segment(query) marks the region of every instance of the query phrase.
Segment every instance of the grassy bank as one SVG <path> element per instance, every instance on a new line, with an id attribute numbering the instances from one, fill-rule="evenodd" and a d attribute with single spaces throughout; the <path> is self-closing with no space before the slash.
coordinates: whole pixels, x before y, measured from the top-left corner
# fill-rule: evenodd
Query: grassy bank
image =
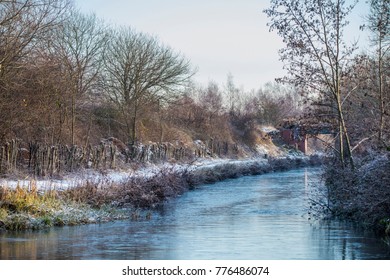
<path id="1" fill-rule="evenodd" d="M 33 184 L 29 187 L 22 187 L 18 186 L 14 189 L 4 187 L 0 187 L 0 229 L 13 231 L 33 229 L 40 229 L 55 226 L 74 225 L 100 222 L 104 222 L 127 217 L 125 212 L 102 205 L 102 208 L 92 207 L 89 204 L 66 198 L 62 192 L 58 192 L 54 190 L 42 192 L 38 192 L 37 188 Z"/>
<path id="2" fill-rule="evenodd" d="M 264 160 L 265 159 L 220 162 L 199 166 L 187 165 L 182 168 L 163 168 L 151 176 L 132 176 L 120 182 L 85 182 L 77 186 L 61 191 L 52 190 L 40 192 L 33 181 L 26 187 L 18 186 L 12 189 L 5 186 L 0 187 L 0 230 L 18 230 L 39 229 L 47 227 L 105 222 L 117 219 L 128 219 L 151 218 L 148 212 L 141 217 L 139 213 L 143 210 L 149 211 L 165 201 L 175 197 L 202 184 L 208 184 L 227 179 L 250 175 L 256 175 L 265 173 L 318 164 L 319 158 L 297 157 L 283 158 Z"/>

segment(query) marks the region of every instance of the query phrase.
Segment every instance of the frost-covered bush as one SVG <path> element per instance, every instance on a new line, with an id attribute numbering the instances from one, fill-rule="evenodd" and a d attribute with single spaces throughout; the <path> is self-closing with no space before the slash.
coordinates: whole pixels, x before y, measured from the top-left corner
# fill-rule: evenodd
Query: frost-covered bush
<path id="1" fill-rule="evenodd" d="M 389 234 L 390 214 L 390 160 L 388 154 L 371 159 L 367 162 L 363 163 L 354 170 L 347 168 L 343 168 L 334 162 L 327 164 L 324 174 L 324 180 L 329 200 L 329 206 L 335 216 L 351 219 L 359 222 L 366 226 L 379 230 L 380 232 Z"/>

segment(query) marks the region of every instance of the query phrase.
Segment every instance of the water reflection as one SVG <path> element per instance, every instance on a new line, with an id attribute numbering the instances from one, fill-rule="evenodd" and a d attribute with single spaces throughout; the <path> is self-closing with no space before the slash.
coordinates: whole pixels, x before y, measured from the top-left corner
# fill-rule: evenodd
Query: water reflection
<path id="1" fill-rule="evenodd" d="M 366 232 L 349 223 L 337 221 L 325 221 L 312 226 L 311 236 L 313 248 L 317 248 L 320 259 L 336 259 L 347 260 L 370 259 L 374 260 L 385 259 L 390 259 L 390 247 L 385 245 L 385 243 L 376 237 L 370 232 Z"/>
<path id="2" fill-rule="evenodd" d="M 301 169 L 287 172 L 240 178 L 202 187 L 166 204 L 154 214 L 151 221 L 119 221 L 105 224 L 58 228 L 40 232 L 0 234 L 0 243 L 1 259 L 390 259 L 389 248 L 382 242 L 366 233 L 357 231 L 350 225 L 337 222 L 321 222 L 311 221 L 305 216 L 306 202 L 305 197 L 311 190 L 313 180 L 317 180 L 318 169 Z"/>

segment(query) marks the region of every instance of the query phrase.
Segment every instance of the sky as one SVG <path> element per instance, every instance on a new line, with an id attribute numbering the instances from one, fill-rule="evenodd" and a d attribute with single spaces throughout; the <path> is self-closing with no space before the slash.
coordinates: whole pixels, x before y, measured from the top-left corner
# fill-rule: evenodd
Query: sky
<path id="1" fill-rule="evenodd" d="M 225 84 L 229 73 L 233 75 L 234 83 L 245 90 L 258 89 L 265 84 L 285 75 L 282 62 L 279 61 L 278 50 L 283 47 L 282 41 L 275 32 L 270 33 L 267 25 L 268 19 L 262 11 L 269 7 L 269 0 L 109 0 L 74 0 L 76 6 L 83 12 L 87 13 L 92 12 L 109 23 L 124 26 L 130 26 L 138 31 L 150 34 L 159 38 L 161 42 L 171 47 L 185 56 L 197 70 L 194 80 L 202 85 L 207 85 L 208 81 L 213 81 L 221 85 Z M 357 39 L 365 41 L 365 36 L 359 29 L 363 16 L 368 10 L 364 0 L 360 0 L 351 19 L 351 28 L 347 33 L 351 41 Z"/>

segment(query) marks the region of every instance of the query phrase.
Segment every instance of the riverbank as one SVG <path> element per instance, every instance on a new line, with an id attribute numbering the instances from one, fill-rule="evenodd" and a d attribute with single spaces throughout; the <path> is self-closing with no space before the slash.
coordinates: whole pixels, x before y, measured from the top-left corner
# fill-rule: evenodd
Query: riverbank
<path id="1" fill-rule="evenodd" d="M 322 160 L 318 157 L 295 156 L 274 158 L 256 158 L 237 160 L 221 159 L 217 160 L 201 161 L 183 164 L 166 164 L 159 166 L 151 166 L 127 174 L 123 172 L 102 174 L 95 176 L 88 175 L 84 178 L 78 177 L 74 180 L 57 180 L 52 182 L 44 181 L 20 181 L 16 184 L 10 180 L 9 184 L 0 183 L 0 198 L 1 202 L 0 213 L 0 230 L 22 230 L 39 229 L 54 226 L 59 226 L 106 222 L 118 219 L 149 219 L 151 210 L 168 199 L 175 197 L 202 184 L 208 184 L 227 179 L 250 175 L 256 175 L 276 171 L 282 171 L 294 168 L 314 165 L 318 165 Z"/>
<path id="2" fill-rule="evenodd" d="M 374 230 L 378 235 L 386 238 L 386 242 L 390 245 L 390 190 L 389 186 L 390 182 L 390 155 L 388 152 L 376 155 L 369 158 L 359 158 L 355 159 L 356 163 L 355 169 L 341 168 L 337 162 L 325 165 L 323 177 L 326 196 L 325 202 L 319 203 L 320 211 L 328 213 L 331 218 L 338 218 L 344 220 L 352 221 L 362 227 Z"/>

